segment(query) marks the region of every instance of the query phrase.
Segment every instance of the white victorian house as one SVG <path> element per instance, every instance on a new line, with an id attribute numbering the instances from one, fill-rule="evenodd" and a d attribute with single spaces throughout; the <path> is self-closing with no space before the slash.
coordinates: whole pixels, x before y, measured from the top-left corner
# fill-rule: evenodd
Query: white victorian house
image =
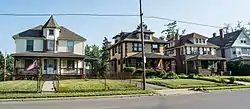
<path id="1" fill-rule="evenodd" d="M 52 15 L 44 25 L 40 25 L 35 27 L 19 33 L 13 36 L 13 38 L 15 41 L 15 53 L 11 54 L 14 59 L 14 70 L 13 75 L 17 80 L 19 77 L 39 75 L 38 74 L 44 76 L 48 76 L 59 75 L 62 77 L 84 77 L 84 70 L 85 66 L 84 59 L 85 50 L 84 48 L 86 39 L 79 35 L 62 26 L 59 26 L 54 19 Z M 27 67 L 31 65 L 35 61 L 37 64 L 36 68 L 29 71 L 27 71 Z"/>
<path id="2" fill-rule="evenodd" d="M 223 57 L 227 58 L 229 61 L 240 60 L 250 60 L 250 38 L 248 34 L 244 31 L 243 30 L 239 30 L 234 32 L 233 32 L 225 34 L 225 35 L 216 36 L 216 34 L 214 33 L 212 38 L 208 39 L 208 42 L 212 43 L 221 47 L 218 49 L 216 54 Z M 223 32 L 221 31 L 220 31 L 221 33 Z"/>

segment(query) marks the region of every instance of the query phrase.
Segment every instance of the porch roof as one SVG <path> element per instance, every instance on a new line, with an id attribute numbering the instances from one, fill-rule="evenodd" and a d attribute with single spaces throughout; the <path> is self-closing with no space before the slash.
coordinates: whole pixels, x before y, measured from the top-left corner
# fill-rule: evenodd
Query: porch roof
<path id="1" fill-rule="evenodd" d="M 186 60 L 189 60 L 187 61 L 201 60 L 216 60 L 214 61 L 218 60 L 216 61 L 222 60 L 226 60 L 224 61 L 228 60 L 225 58 L 219 57 L 215 55 L 197 55 L 193 57 L 192 57 Z"/>
<path id="2" fill-rule="evenodd" d="M 239 56 L 241 57 L 237 57 L 230 60 L 231 61 L 249 61 L 250 60 L 250 56 Z"/>
<path id="3" fill-rule="evenodd" d="M 13 57 L 23 57 L 38 58 L 82 58 L 83 60 L 84 56 L 84 55 L 75 54 L 71 52 L 22 52 L 18 53 L 14 53 L 10 55 Z"/>
<path id="4" fill-rule="evenodd" d="M 145 53 L 146 58 L 159 59 L 174 59 L 174 57 L 167 56 L 153 53 Z M 141 53 L 137 53 L 133 55 L 126 57 L 127 58 L 142 58 L 142 53 L 140 52 Z"/>

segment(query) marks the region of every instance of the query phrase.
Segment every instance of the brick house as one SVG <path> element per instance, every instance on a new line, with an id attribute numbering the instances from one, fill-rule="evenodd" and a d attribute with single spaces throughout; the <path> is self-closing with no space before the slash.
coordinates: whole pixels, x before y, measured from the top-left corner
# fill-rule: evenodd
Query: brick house
<path id="1" fill-rule="evenodd" d="M 166 47 L 165 55 L 169 56 L 173 56 L 176 57 L 176 62 L 177 72 L 182 73 L 186 73 L 188 74 L 193 73 L 202 75 L 206 75 L 217 74 L 221 72 L 219 71 L 226 71 L 226 59 L 221 57 L 216 56 L 216 49 L 220 47 L 215 45 L 208 42 L 207 43 L 208 37 L 196 33 L 192 33 L 182 36 L 177 35 L 168 40 L 168 43 Z"/>

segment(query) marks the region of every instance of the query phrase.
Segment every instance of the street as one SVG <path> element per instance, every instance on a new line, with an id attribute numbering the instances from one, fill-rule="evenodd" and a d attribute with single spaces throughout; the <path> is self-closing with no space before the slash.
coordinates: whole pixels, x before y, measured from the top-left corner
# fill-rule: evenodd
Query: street
<path id="1" fill-rule="evenodd" d="M 11 102 L 0 102 L 0 109 L 250 109 L 250 90 L 239 90 L 237 91 L 233 91 L 231 92 L 227 91 L 223 92 L 221 91 L 209 93 L 204 93 L 189 95 L 183 95 L 161 96 L 152 96 L 136 97 L 114 98 L 89 99 L 66 100 L 62 100 L 34 101 Z"/>

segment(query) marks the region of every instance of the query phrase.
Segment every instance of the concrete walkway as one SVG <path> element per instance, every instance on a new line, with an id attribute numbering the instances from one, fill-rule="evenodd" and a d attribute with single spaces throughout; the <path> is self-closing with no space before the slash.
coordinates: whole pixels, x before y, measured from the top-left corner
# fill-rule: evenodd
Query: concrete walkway
<path id="1" fill-rule="evenodd" d="M 146 90 L 161 90 L 168 89 L 168 88 L 161 86 L 150 84 L 146 83 L 145 86 Z M 138 87 L 142 87 L 142 82 L 139 82 L 133 81 L 135 82 L 136 82 L 136 83 Z"/>
<path id="2" fill-rule="evenodd" d="M 234 81 L 234 83 L 245 85 L 250 85 L 250 82 L 237 81 Z"/>
<path id="3" fill-rule="evenodd" d="M 205 92 L 198 91 L 194 91 L 186 89 L 167 89 L 163 90 L 155 90 L 158 94 L 166 96 L 171 95 L 187 95 L 199 93 L 203 93 Z"/>
<path id="4" fill-rule="evenodd" d="M 43 84 L 42 92 L 55 92 L 53 84 L 53 81 L 45 81 L 44 86 Z"/>

